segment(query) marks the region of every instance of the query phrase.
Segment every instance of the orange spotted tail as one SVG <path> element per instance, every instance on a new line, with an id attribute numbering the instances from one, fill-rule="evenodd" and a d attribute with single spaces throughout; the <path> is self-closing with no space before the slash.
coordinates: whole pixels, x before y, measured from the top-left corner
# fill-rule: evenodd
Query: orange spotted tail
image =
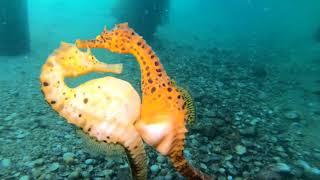
<path id="1" fill-rule="evenodd" d="M 168 155 L 173 165 L 178 172 L 189 180 L 214 180 L 217 178 L 214 176 L 210 176 L 193 167 L 192 165 L 188 163 L 187 159 L 185 159 L 183 152 L 184 148 L 185 132 L 180 130 L 178 134 L 176 134 L 173 147 L 172 148 L 169 152 Z M 178 128 L 181 129 L 183 128 Z"/>
<path id="2" fill-rule="evenodd" d="M 169 155 L 174 167 L 175 167 L 178 172 L 185 177 L 190 180 L 214 180 L 217 179 L 213 176 L 209 176 L 203 173 L 199 170 L 191 166 L 188 162 L 184 157 L 182 151 L 180 151 Z"/>

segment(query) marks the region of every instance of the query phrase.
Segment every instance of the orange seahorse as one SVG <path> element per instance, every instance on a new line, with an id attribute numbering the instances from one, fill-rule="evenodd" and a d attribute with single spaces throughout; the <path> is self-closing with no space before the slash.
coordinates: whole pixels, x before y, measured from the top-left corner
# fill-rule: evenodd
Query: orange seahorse
<path id="1" fill-rule="evenodd" d="M 56 111 L 70 123 L 80 127 L 86 134 L 100 142 L 111 144 L 121 144 L 129 153 L 129 157 L 134 176 L 138 179 L 147 179 L 147 158 L 145 153 L 143 141 L 134 126 L 135 121 L 139 118 L 141 103 L 139 95 L 135 90 L 128 82 L 109 76 L 88 81 L 75 88 L 71 88 L 66 85 L 64 81 L 64 77 L 75 77 L 92 72 L 103 72 L 122 73 L 122 64 L 106 64 L 99 61 L 89 51 L 85 52 L 80 51 L 77 47 L 71 44 L 61 43 L 61 47 L 48 57 L 47 62 L 43 65 L 40 77 L 42 91 L 46 100 L 52 107 Z"/>
<path id="2" fill-rule="evenodd" d="M 156 148 L 161 154 L 169 156 L 175 168 L 184 176 L 190 179 L 214 179 L 214 177 L 210 177 L 190 165 L 183 155 L 185 135 L 187 131 L 185 124 L 188 119 L 193 117 L 189 106 L 190 102 L 185 93 L 178 87 L 173 82 L 167 74 L 159 59 L 149 45 L 133 29 L 129 28 L 127 23 L 118 24 L 111 32 L 105 28 L 103 32 L 93 40 L 77 40 L 76 45 L 80 48 L 104 48 L 113 52 L 124 54 L 130 54 L 134 55 L 140 65 L 141 74 L 142 96 L 141 118 L 135 124 L 135 126 L 146 143 Z"/>

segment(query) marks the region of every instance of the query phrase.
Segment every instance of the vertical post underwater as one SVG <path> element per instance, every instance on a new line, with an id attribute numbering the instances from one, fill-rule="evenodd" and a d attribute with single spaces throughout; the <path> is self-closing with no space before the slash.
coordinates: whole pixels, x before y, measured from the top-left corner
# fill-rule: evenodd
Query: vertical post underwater
<path id="1" fill-rule="evenodd" d="M 118 23 L 124 22 L 128 22 L 130 26 L 138 32 L 147 42 L 151 42 L 154 38 L 154 34 L 156 31 L 158 26 L 162 24 L 167 21 L 168 17 L 167 16 L 167 12 L 169 8 L 170 0 L 122 0 L 117 2 L 113 12 L 113 16 L 117 19 Z"/>
<path id="2" fill-rule="evenodd" d="M 5 56 L 11 56 L 22 55 L 28 53 L 30 49 L 29 25 L 28 18 L 28 0 L 1 0 L 0 13 L 0 55 Z"/>

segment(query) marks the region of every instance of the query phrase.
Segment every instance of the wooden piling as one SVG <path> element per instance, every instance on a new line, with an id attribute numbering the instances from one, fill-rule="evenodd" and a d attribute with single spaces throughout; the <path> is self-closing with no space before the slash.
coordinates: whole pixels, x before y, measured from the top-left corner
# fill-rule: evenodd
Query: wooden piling
<path id="1" fill-rule="evenodd" d="M 5 56 L 9 56 L 22 55 L 28 53 L 30 49 L 29 34 L 28 13 L 27 0 L 1 0 L 0 13 L 0 55 Z"/>

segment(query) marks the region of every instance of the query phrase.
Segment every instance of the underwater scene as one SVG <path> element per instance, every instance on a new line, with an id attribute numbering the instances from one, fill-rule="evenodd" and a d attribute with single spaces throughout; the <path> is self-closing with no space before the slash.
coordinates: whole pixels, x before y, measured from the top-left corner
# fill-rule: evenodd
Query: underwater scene
<path id="1" fill-rule="evenodd" d="M 83 179 L 88 180 L 253 180 L 320 180 L 320 1 L 267 0 L 91 0 L 66 1 L 62 0 L 0 0 L 0 179 L 37 180 Z"/>

